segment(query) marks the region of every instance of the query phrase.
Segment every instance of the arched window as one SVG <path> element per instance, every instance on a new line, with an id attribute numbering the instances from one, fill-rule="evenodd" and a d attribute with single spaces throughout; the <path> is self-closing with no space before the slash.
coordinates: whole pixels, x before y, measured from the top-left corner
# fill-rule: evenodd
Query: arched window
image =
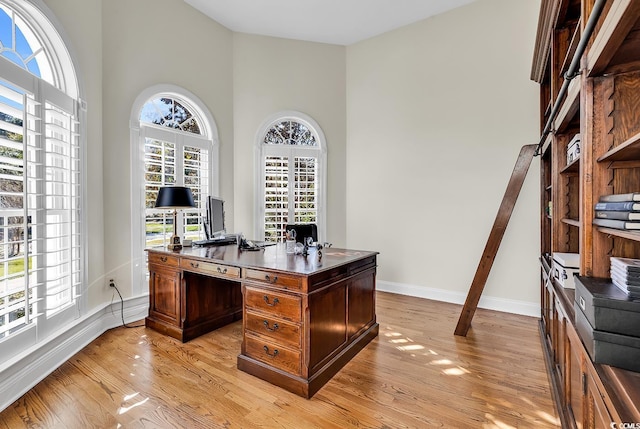
<path id="1" fill-rule="evenodd" d="M 181 88 L 168 85 L 161 85 L 149 89 L 139 96 L 132 111 L 132 147 L 134 151 L 134 169 L 132 173 L 134 190 L 133 218 L 134 256 L 134 285 L 141 293 L 147 288 L 146 279 L 145 248 L 156 246 L 166 246 L 173 231 L 173 214 L 167 210 L 154 208 L 159 187 L 176 185 L 190 187 L 197 207 L 191 210 L 179 210 L 177 232 L 185 238 L 194 240 L 205 238 L 201 220 L 205 213 L 205 202 L 208 195 L 218 195 L 218 158 L 217 129 L 213 119 L 204 105 L 196 96 Z"/>
<path id="2" fill-rule="evenodd" d="M 79 88 L 72 61 L 65 43 L 40 6 L 31 2 L 8 0 L 0 0 L 0 323 L 0 362 L 47 338 L 51 333 L 78 317 L 83 311 L 85 275 L 83 260 L 85 238 L 83 232 L 83 147 L 85 114 L 79 99 Z"/>
<path id="3" fill-rule="evenodd" d="M 258 159 L 257 163 L 260 167 L 260 181 L 256 198 L 261 215 L 256 226 L 257 233 L 269 241 L 283 241 L 285 225 L 293 223 L 316 223 L 320 237 L 326 237 L 325 213 L 326 187 L 326 144 L 324 136 L 318 124 L 311 117 L 299 112 L 281 112 L 267 119 L 258 132 Z"/>

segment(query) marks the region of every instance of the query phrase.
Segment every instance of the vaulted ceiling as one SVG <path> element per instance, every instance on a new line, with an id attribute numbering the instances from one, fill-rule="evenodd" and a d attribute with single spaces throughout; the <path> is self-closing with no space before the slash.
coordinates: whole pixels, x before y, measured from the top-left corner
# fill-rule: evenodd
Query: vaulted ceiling
<path id="1" fill-rule="evenodd" d="M 430 17 L 475 1 L 476 0 L 184 0 L 189 4 L 206 15 L 233 31 L 293 39 L 343 45 L 349 45 L 408 24 Z"/>

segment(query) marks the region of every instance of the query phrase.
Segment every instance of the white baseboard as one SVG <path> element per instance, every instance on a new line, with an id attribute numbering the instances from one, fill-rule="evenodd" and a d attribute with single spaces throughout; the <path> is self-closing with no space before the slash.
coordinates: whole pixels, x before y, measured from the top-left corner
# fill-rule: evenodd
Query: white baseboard
<path id="1" fill-rule="evenodd" d="M 413 285 L 376 280 L 376 289 L 380 291 L 440 301 L 463 305 L 467 295 L 464 293 Z M 535 317 L 540 317 L 541 311 L 539 303 L 529 302 L 486 296 L 482 296 L 477 307 L 481 308 L 516 314 Z"/>
<path id="2" fill-rule="evenodd" d="M 0 364 L 0 392 L 4 392 L 0 398 L 0 411 L 5 409 L 75 354 L 95 339 L 108 330 L 122 325 L 121 302 L 114 302 L 94 311 L 61 330 L 60 333 L 22 353 L 19 359 L 13 359 L 7 364 Z M 149 295 L 142 295 L 124 300 L 124 319 L 126 323 L 143 319 L 148 315 Z"/>

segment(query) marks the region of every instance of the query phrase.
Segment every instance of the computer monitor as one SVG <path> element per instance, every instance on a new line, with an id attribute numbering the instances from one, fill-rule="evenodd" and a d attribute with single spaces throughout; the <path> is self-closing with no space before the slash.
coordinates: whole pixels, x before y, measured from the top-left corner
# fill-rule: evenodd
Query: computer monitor
<path id="1" fill-rule="evenodd" d="M 225 226 L 225 222 L 224 201 L 218 197 L 209 196 L 207 202 L 207 224 L 209 232 L 208 237 L 209 239 L 224 237 L 226 231 Z"/>

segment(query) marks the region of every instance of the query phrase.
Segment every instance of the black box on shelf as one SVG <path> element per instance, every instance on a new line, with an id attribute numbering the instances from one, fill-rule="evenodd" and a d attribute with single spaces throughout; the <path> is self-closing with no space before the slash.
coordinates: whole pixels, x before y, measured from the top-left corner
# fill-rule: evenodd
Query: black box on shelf
<path id="1" fill-rule="evenodd" d="M 640 300 L 631 298 L 624 292 L 617 287 L 608 279 L 604 279 L 575 276 L 575 303 L 576 315 L 579 311 L 583 313 L 585 317 L 594 330 L 637 337 L 640 337 Z"/>
<path id="2" fill-rule="evenodd" d="M 640 372 L 640 300 L 634 300 L 616 286 L 608 279 L 604 279 L 576 276 L 575 281 L 575 327 L 591 359 L 596 363 L 609 365 L 629 370 Z"/>
<path id="3" fill-rule="evenodd" d="M 575 324 L 578 334 L 581 338 L 589 355 L 593 362 L 612 366 L 633 371 L 640 372 L 640 338 L 636 337 L 600 331 L 593 329 L 585 315 L 580 309 L 576 309 L 575 316 Z"/>

